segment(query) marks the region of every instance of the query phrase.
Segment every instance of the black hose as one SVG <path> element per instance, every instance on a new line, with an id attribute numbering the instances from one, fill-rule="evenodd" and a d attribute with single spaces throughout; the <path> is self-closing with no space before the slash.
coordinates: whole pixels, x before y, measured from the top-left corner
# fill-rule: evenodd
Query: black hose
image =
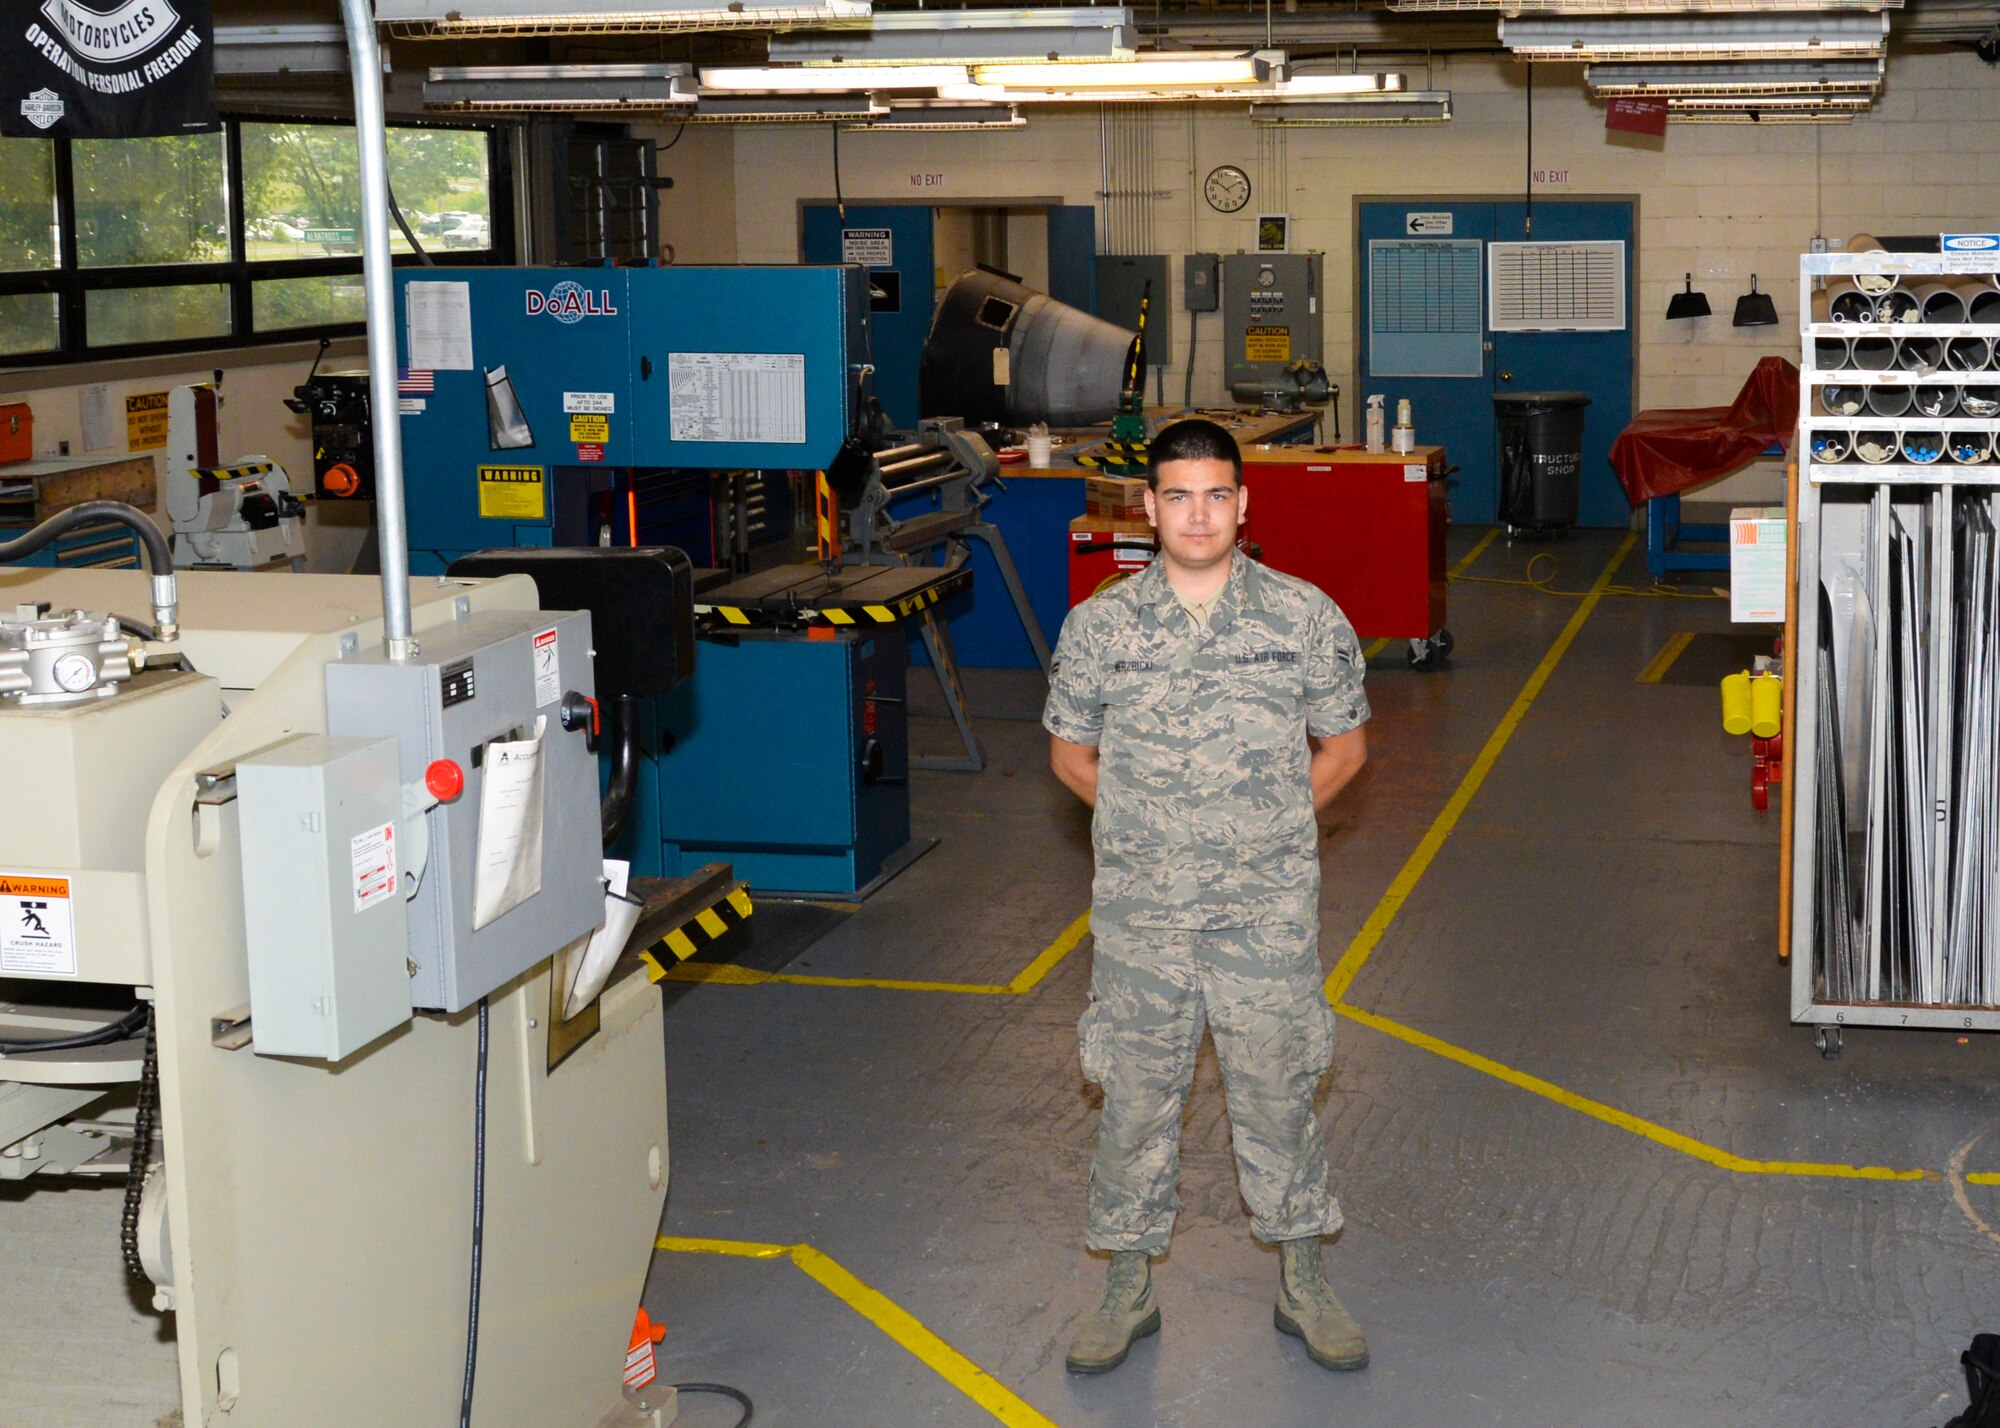
<path id="1" fill-rule="evenodd" d="M 486 1111 L 489 1046 L 489 1006 L 487 998 L 482 997 L 478 1005 L 477 1024 L 478 1036 L 475 1096 L 474 1159 L 471 1260 L 466 1355 L 462 1387 L 460 1428 L 470 1428 L 476 1375 L 481 1295 L 486 1147 Z"/>
<path id="2" fill-rule="evenodd" d="M 608 788 L 601 803 L 602 843 L 607 850 L 618 840 L 628 819 L 634 799 L 640 758 L 636 701 L 629 696 L 618 696 L 610 701 L 606 716 L 607 732 L 613 743 L 613 759 Z"/>
<path id="3" fill-rule="evenodd" d="M 387 199 L 391 214 L 422 265 L 427 266 L 435 266 L 434 261 L 420 243 L 404 216 L 396 200 L 392 189 L 385 186 Z"/>
<path id="4" fill-rule="evenodd" d="M 705 1393 L 728 1397 L 743 1407 L 743 1414 L 730 1428 L 747 1428 L 754 1415 L 754 1405 L 748 1395 L 730 1386 L 718 1384 L 691 1382 L 668 1385 L 680 1393 Z"/>
<path id="5" fill-rule="evenodd" d="M 57 539 L 83 526 L 106 522 L 121 524 L 132 530 L 145 547 L 151 574 L 158 576 L 172 574 L 172 559 L 166 536 L 152 520 L 136 508 L 125 503 L 112 501 L 91 501 L 62 510 L 12 541 L 0 541 L 0 565 L 8 564 L 39 551 Z"/>
<path id="6" fill-rule="evenodd" d="M 156 627 L 148 622 L 128 616 L 114 614 L 112 618 L 116 620 L 120 628 L 147 641 L 158 641 L 159 637 Z"/>
<path id="7" fill-rule="evenodd" d="M 117 1021 L 87 1032 L 18 1041 L 0 1041 L 0 1056 L 83 1049 L 106 1044 L 129 1037 L 145 1026 L 151 1007 L 149 1002 L 141 1002 Z"/>

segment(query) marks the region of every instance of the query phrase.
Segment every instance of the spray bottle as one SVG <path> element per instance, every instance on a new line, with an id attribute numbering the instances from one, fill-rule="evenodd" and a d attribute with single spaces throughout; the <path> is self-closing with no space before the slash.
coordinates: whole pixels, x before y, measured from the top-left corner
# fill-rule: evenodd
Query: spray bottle
<path id="1" fill-rule="evenodd" d="M 1379 453 L 1385 450 L 1385 425 L 1384 396 L 1377 394 L 1368 397 L 1366 402 L 1365 433 L 1366 450 L 1372 453 Z"/>
<path id="2" fill-rule="evenodd" d="M 1392 447 L 1395 452 L 1405 454 L 1412 452 L 1416 443 L 1412 418 L 1411 403 L 1409 399 L 1399 399 L 1397 421 L 1392 434 Z"/>

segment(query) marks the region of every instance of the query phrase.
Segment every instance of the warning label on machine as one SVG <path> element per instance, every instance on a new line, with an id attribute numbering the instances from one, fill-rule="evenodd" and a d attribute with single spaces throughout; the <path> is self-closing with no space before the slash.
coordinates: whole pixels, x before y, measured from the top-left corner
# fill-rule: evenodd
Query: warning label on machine
<path id="1" fill-rule="evenodd" d="M 354 908 L 358 914 L 390 897 L 397 891 L 400 878 L 393 823 L 386 823 L 350 838 Z"/>
<path id="2" fill-rule="evenodd" d="M 534 635 L 531 642 L 536 706 L 540 707 L 556 703 L 561 699 L 559 640 L 557 628 L 550 628 Z"/>
<path id="3" fill-rule="evenodd" d="M 47 975 L 77 977 L 78 969 L 69 879 L 29 876 L 0 873 L 0 973 Z"/>
<path id="4" fill-rule="evenodd" d="M 1245 328 L 1245 360 L 1287 362 L 1291 360 L 1289 326 L 1250 326 Z"/>
<path id="5" fill-rule="evenodd" d="M 477 468 L 478 510 L 482 518 L 529 520 L 546 519 L 547 511 L 543 467 L 482 465 Z"/>
<path id="6" fill-rule="evenodd" d="M 570 440 L 575 443 L 606 443 L 609 437 L 609 418 L 602 414 L 578 413 L 569 415 Z"/>

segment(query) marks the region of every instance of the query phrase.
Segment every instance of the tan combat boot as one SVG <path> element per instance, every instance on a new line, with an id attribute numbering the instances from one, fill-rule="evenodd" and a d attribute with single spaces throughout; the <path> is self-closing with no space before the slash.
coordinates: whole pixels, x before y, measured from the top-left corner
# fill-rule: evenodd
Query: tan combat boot
<path id="1" fill-rule="evenodd" d="M 1096 1374 L 1110 1371 L 1124 1362 L 1135 1340 L 1158 1332 L 1162 1319 L 1151 1284 L 1149 1256 L 1142 1251 L 1120 1251 L 1112 1254 L 1104 1296 L 1099 1307 L 1080 1322 L 1066 1358 L 1066 1367 L 1071 1373 Z"/>
<path id="2" fill-rule="evenodd" d="M 1340 1371 L 1362 1370 L 1369 1363 L 1368 1348 L 1356 1320 L 1343 1307 L 1323 1278 L 1318 1237 L 1280 1242 L 1281 1282 L 1273 1317 L 1277 1329 L 1304 1341 L 1309 1357 L 1324 1368 Z"/>

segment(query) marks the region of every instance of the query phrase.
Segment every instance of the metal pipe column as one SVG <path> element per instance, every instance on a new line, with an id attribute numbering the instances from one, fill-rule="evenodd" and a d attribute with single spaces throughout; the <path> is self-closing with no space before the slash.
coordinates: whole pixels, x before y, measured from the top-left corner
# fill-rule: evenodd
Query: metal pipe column
<path id="1" fill-rule="evenodd" d="M 392 660 L 409 660 L 418 653 L 411 626 L 402 449 L 397 411 L 396 322 L 389 226 L 386 133 L 380 52 L 370 0 L 340 0 L 352 68 L 359 161 L 363 271 L 369 333 L 368 358 L 377 491 L 376 500 L 386 655 Z"/>

